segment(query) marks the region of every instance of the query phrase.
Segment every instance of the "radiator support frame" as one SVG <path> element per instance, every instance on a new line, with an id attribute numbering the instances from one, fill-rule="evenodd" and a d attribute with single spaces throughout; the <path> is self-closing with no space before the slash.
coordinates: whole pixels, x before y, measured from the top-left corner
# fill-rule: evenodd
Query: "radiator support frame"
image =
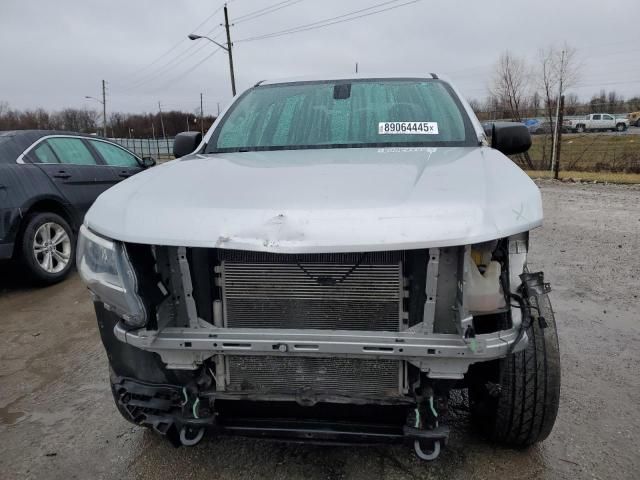
<path id="1" fill-rule="evenodd" d="M 516 352 L 524 348 L 527 341 L 525 334 L 516 345 L 512 345 L 518 340 L 518 329 L 513 328 L 476 336 L 473 350 L 461 336 L 454 334 L 424 334 L 422 325 L 418 324 L 402 332 L 388 332 L 325 330 L 251 329 L 216 328 L 212 326 L 196 328 L 182 328 L 168 327 L 160 332 L 142 329 L 131 330 L 121 321 L 114 328 L 114 335 L 123 342 L 141 349 L 158 353 L 169 368 L 195 370 L 206 360 L 214 355 L 291 355 L 404 360 L 416 365 L 431 378 L 462 379 L 470 364 L 505 356 L 512 350 Z"/>

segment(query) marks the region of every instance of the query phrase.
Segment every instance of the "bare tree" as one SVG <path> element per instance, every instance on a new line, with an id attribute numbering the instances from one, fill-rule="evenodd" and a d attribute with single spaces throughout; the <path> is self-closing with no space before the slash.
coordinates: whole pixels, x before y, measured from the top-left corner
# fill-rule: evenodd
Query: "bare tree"
<path id="1" fill-rule="evenodd" d="M 541 104 L 541 99 L 540 95 L 538 91 L 534 91 L 531 97 L 530 102 L 530 108 L 532 111 L 532 116 L 538 116 L 538 112 L 540 108 Z"/>
<path id="2" fill-rule="evenodd" d="M 521 110 L 524 105 L 530 85 L 530 70 L 524 59 L 516 57 L 507 50 L 500 57 L 496 65 L 496 71 L 494 75 L 490 89 L 490 93 L 509 111 L 511 117 L 517 121 L 521 121 Z"/>
<path id="3" fill-rule="evenodd" d="M 521 110 L 525 105 L 530 86 L 531 76 L 531 72 L 524 59 L 516 57 L 507 50 L 500 57 L 496 65 L 496 71 L 490 89 L 491 95 L 496 98 L 509 113 L 511 118 L 516 121 L 521 121 Z M 524 163 L 528 169 L 535 169 L 528 152 L 525 152 L 522 156 Z"/>
<path id="4" fill-rule="evenodd" d="M 537 77 L 537 83 L 539 88 L 542 92 L 544 97 L 546 115 L 550 125 L 554 125 L 554 119 L 560 98 L 570 88 L 575 85 L 579 76 L 580 68 L 578 61 L 576 49 L 565 43 L 561 48 L 555 46 L 551 46 L 541 49 L 538 54 L 539 60 L 539 71 Z M 551 163 L 553 156 L 548 159 Z M 544 157 L 542 162 L 547 162 Z M 554 140 L 555 138 L 555 128 L 554 130 Z"/>
<path id="5" fill-rule="evenodd" d="M 562 48 L 552 46 L 539 50 L 539 72 L 537 76 L 537 82 L 539 87 L 542 91 L 545 101 L 546 113 L 550 122 L 553 122 L 554 110 L 561 95 L 564 95 L 567 90 L 575 85 L 579 77 L 580 69 L 577 56 L 577 50 L 565 43 Z"/>
<path id="6" fill-rule="evenodd" d="M 568 115 L 576 115 L 580 106 L 580 100 L 577 94 L 573 93 L 568 93 L 565 98 L 565 113 Z"/>

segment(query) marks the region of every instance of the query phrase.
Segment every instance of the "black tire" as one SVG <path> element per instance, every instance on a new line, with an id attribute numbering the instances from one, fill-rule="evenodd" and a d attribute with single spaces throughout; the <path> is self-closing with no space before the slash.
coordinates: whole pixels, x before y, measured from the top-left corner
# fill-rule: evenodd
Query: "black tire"
<path id="1" fill-rule="evenodd" d="M 584 133 L 586 130 L 584 125 L 577 125 L 576 128 L 576 133 Z"/>
<path id="2" fill-rule="evenodd" d="M 59 215 L 51 212 L 36 212 L 28 216 L 25 220 L 24 228 L 22 228 L 17 251 L 18 259 L 25 268 L 25 272 L 30 279 L 40 284 L 49 285 L 62 281 L 68 275 L 74 264 L 75 260 L 75 249 L 76 247 L 75 236 L 67 221 Z M 67 263 L 58 270 L 59 260 L 53 260 L 58 262 L 51 271 L 47 271 L 39 262 L 34 250 L 36 239 L 36 232 L 46 224 L 58 225 L 66 234 L 70 243 L 65 247 L 67 251 L 64 255 L 69 257 Z"/>
<path id="3" fill-rule="evenodd" d="M 626 129 L 626 125 L 624 123 L 620 123 L 616 125 L 616 130 L 619 132 L 624 132 Z"/>
<path id="4" fill-rule="evenodd" d="M 529 341 L 525 350 L 511 355 L 490 365 L 479 364 L 477 369 L 470 370 L 472 383 L 469 390 L 473 420 L 489 438 L 496 442 L 519 448 L 527 447 L 548 437 L 554 425 L 558 410 L 560 394 L 560 358 L 556 325 L 553 311 L 547 295 L 539 297 L 539 303 L 535 298 L 531 298 L 533 320 L 527 331 Z M 539 314 L 545 321 L 539 320 L 536 308 L 539 308 Z"/>
<path id="5" fill-rule="evenodd" d="M 636 127 L 640 127 L 640 117 L 636 122 Z"/>

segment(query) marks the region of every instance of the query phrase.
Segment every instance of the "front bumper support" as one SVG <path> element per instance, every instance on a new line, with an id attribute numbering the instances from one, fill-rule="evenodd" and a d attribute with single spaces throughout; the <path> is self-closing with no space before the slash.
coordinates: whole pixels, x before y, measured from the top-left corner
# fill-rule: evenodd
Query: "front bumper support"
<path id="1" fill-rule="evenodd" d="M 512 350 L 517 351 L 526 345 L 526 335 L 514 346 L 518 338 L 518 329 L 513 329 L 478 335 L 471 341 L 454 334 L 424 334 L 419 328 L 396 332 L 321 330 L 259 329 L 247 329 L 210 327 L 196 328 L 166 328 L 159 332 L 141 329 L 130 331 L 122 321 L 114 327 L 114 334 L 119 340 L 137 348 L 158 353 L 169 369 L 196 369 L 206 360 L 215 355 L 243 355 L 338 357 L 405 360 L 417 366 L 431 378 L 462 379 L 470 364 L 502 357 Z"/>

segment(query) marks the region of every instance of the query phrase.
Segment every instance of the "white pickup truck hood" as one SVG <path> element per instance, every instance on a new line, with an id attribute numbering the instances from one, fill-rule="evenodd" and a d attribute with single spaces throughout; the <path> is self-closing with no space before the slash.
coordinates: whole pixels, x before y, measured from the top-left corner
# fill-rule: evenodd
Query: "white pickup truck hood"
<path id="1" fill-rule="evenodd" d="M 541 192 L 526 174 L 502 154 L 487 147 L 470 148 L 324 149 L 320 150 L 256 152 L 193 156 L 158 166 L 118 184 L 101 195 L 86 215 L 85 224 L 96 233 L 119 240 L 147 244 L 235 249 L 292 253 L 391 250 L 460 245 L 485 241 L 529 230 L 542 224 Z"/>

